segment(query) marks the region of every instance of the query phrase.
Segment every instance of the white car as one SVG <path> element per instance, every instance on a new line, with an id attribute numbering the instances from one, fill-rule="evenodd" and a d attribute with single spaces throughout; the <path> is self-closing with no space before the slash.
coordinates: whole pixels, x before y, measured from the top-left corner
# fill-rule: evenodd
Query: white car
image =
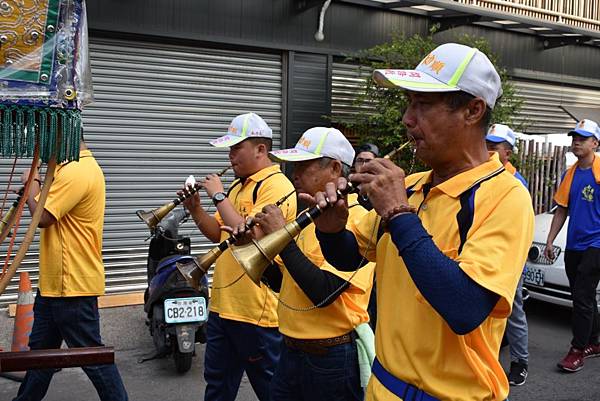
<path id="1" fill-rule="evenodd" d="M 553 216 L 550 212 L 535 216 L 535 226 L 534 241 L 530 249 L 526 263 L 524 282 L 525 287 L 529 290 L 529 294 L 532 298 L 568 307 L 572 307 L 572 299 L 568 281 L 565 271 L 564 258 L 564 253 L 567 235 L 568 217 L 565 223 L 554 242 L 555 252 L 558 256 L 554 261 L 547 259 L 544 255 L 545 246 L 547 237 Z M 596 297 L 600 306 L 600 284 Z"/>

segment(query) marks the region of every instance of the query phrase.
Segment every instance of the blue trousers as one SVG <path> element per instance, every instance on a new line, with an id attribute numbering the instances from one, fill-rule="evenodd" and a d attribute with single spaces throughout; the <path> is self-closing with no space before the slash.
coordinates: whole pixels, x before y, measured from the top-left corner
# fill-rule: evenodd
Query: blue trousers
<path id="1" fill-rule="evenodd" d="M 360 381 L 356 343 L 353 342 L 330 347 L 326 355 L 316 355 L 290 348 L 284 345 L 282 349 L 282 355 L 271 384 L 271 401 L 363 401 L 364 394 Z"/>
<path id="2" fill-rule="evenodd" d="M 206 385 L 204 401 L 234 401 L 238 392 L 242 376 L 245 370 L 255 393 L 260 401 L 268 401 L 270 384 L 275 368 L 279 361 L 282 342 L 282 338 L 277 328 L 264 328 L 251 324 L 222 318 L 216 313 L 210 312 L 207 324 L 207 338 L 204 367 L 204 374 Z"/>
<path id="3" fill-rule="evenodd" d="M 61 297 L 57 298 L 41 296 L 38 291 L 34 305 L 34 322 L 28 345 L 32 350 L 43 349 L 55 349 L 60 348 L 63 341 L 71 348 L 98 346 L 102 346 L 99 324 L 99 316 L 97 304 L 97 297 Z M 82 368 L 92 382 L 102 401 L 120 401 L 129 400 L 117 367 L 111 364 L 107 365 L 86 366 Z M 19 389 L 18 394 L 14 401 L 35 401 L 43 399 L 47 391 L 55 369 L 41 369 L 28 371 Z"/>
<path id="4" fill-rule="evenodd" d="M 513 304 L 512 312 L 507 321 L 506 334 L 510 349 L 511 361 L 519 361 L 528 363 L 528 325 L 525 312 L 523 306 L 523 299 L 522 295 L 523 283 L 523 276 L 521 276 L 516 291 Z"/>

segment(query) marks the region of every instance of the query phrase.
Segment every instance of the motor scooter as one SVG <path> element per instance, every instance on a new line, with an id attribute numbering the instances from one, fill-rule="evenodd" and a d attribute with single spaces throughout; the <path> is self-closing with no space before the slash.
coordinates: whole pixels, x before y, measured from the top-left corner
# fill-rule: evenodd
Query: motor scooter
<path id="1" fill-rule="evenodd" d="M 149 327 L 155 348 L 155 353 L 143 358 L 139 362 L 172 355 L 177 372 L 184 373 L 190 369 L 195 351 L 195 342 L 206 343 L 206 322 L 208 318 L 208 280 L 204 276 L 198 288 L 192 287 L 176 269 L 176 262 L 192 262 L 190 238 L 178 234 L 179 226 L 190 216 L 185 209 L 176 209 L 167 214 L 152 231 L 147 260 L 147 271 L 148 287 L 144 295 L 144 310 L 147 316 L 146 323 Z"/>

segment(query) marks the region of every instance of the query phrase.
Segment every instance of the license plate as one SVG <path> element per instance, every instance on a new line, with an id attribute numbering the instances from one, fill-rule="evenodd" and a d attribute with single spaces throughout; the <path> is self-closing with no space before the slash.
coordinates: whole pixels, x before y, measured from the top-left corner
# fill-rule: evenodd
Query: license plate
<path id="1" fill-rule="evenodd" d="M 187 298 L 166 299 L 164 302 L 164 314 L 166 323 L 206 322 L 208 315 L 206 309 L 206 300 L 202 297 L 189 297 Z"/>
<path id="2" fill-rule="evenodd" d="M 541 269 L 528 266 L 525 271 L 523 280 L 525 284 L 526 283 L 538 286 L 544 286 L 544 276 L 545 272 Z"/>

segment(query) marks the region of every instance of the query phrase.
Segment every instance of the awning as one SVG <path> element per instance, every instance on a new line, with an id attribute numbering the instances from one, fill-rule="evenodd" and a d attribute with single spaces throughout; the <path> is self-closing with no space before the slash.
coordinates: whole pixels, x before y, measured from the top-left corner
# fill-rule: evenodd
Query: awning
<path id="1" fill-rule="evenodd" d="M 573 106 L 569 106 L 561 105 L 560 107 L 572 117 L 575 121 L 579 121 L 583 119 L 588 119 L 592 120 L 596 122 L 600 122 L 600 108 L 579 107 Z"/>

